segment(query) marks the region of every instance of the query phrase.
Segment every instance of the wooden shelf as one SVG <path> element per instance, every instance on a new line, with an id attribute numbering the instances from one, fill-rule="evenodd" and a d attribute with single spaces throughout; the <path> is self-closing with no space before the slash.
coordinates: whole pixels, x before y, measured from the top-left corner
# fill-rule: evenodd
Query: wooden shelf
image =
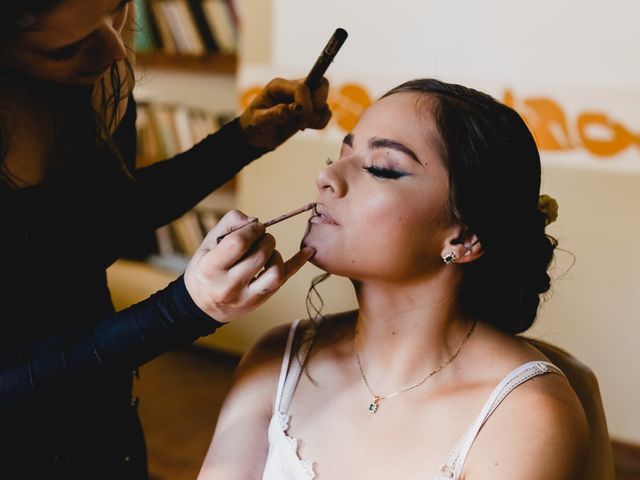
<path id="1" fill-rule="evenodd" d="M 162 52 L 141 52 L 136 54 L 136 63 L 140 66 L 148 68 L 156 68 L 204 73 L 235 74 L 237 62 L 235 55 L 213 53 L 202 55 L 169 54 Z"/>

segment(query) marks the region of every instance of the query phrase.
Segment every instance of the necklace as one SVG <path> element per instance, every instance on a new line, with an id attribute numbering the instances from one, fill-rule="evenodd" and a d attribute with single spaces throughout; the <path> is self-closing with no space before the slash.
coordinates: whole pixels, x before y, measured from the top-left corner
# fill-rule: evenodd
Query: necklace
<path id="1" fill-rule="evenodd" d="M 361 361 L 354 343 L 354 349 L 360 373 L 366 386 L 373 398 L 369 405 L 368 410 L 371 414 L 375 414 L 379 408 L 380 402 L 394 397 L 400 394 L 411 390 L 425 383 L 430 377 L 434 375 L 454 360 L 459 353 L 461 349 L 473 332 L 477 322 L 475 319 L 472 325 L 465 337 L 458 346 L 455 352 L 444 362 L 415 384 L 390 394 L 382 395 L 376 394 L 371 387 L 364 372 Z"/>

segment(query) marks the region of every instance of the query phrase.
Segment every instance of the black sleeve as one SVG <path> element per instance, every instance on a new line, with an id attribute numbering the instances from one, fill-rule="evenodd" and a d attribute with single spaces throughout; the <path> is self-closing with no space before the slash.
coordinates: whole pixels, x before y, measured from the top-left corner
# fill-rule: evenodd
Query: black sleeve
<path id="1" fill-rule="evenodd" d="M 189 344 L 199 337 L 214 332 L 221 324 L 208 316 L 193 302 L 186 289 L 182 276 L 167 287 L 143 301 L 104 320 L 93 328 L 56 349 L 41 348 L 42 352 L 29 358 L 21 358 L 8 364 L 4 361 L 0 368 L 0 411 L 10 408 L 22 401 L 49 393 L 66 382 L 77 382 L 103 371 L 118 369 L 132 370 L 165 352 Z"/>
<path id="2" fill-rule="evenodd" d="M 231 179 L 246 165 L 269 150 L 253 147 L 247 144 L 245 135 L 240 126 L 238 117 L 185 152 L 174 157 L 134 171 L 133 174 L 137 181 L 141 210 L 137 211 L 138 218 L 151 228 L 157 228 L 174 220 L 186 212 L 216 189 Z M 130 167 L 133 144 L 130 138 L 135 138 L 135 101 L 131 98 L 124 118 L 114 137 L 121 150 L 125 163 Z"/>

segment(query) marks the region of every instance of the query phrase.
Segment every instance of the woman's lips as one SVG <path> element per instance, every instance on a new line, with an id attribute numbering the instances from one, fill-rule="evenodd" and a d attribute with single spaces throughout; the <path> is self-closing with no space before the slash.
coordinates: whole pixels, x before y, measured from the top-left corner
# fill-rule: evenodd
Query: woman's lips
<path id="1" fill-rule="evenodd" d="M 338 224 L 331 215 L 323 204 L 316 204 L 314 211 L 314 215 L 309 219 L 309 223 L 316 224 L 338 225 Z"/>

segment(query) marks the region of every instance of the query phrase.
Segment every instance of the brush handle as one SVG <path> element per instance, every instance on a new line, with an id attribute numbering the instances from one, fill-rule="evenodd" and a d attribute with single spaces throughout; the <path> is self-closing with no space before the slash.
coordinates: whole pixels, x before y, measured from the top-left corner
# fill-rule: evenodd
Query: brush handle
<path id="1" fill-rule="evenodd" d="M 228 235 L 244 227 L 253 223 L 257 222 L 259 220 L 256 218 L 244 224 L 235 227 L 226 233 L 217 237 L 216 242 L 216 243 L 220 243 L 221 240 Z"/>
<path id="2" fill-rule="evenodd" d="M 316 204 L 314 203 L 310 203 L 300 208 L 288 213 L 279 216 L 275 218 L 264 223 L 265 227 L 268 227 L 275 224 L 292 217 L 314 208 Z"/>
<path id="3" fill-rule="evenodd" d="M 315 89 L 347 37 L 348 33 L 343 28 L 338 28 L 331 37 L 306 78 L 304 82 L 311 90 Z"/>
<path id="4" fill-rule="evenodd" d="M 314 203 L 310 203 L 293 211 L 286 213 L 268 221 L 264 223 L 265 228 L 270 226 L 314 208 L 316 204 Z M 246 226 L 258 221 L 258 219 L 256 218 L 244 224 L 235 227 L 226 233 L 217 237 L 216 243 L 220 243 L 221 240 L 228 235 Z"/>

